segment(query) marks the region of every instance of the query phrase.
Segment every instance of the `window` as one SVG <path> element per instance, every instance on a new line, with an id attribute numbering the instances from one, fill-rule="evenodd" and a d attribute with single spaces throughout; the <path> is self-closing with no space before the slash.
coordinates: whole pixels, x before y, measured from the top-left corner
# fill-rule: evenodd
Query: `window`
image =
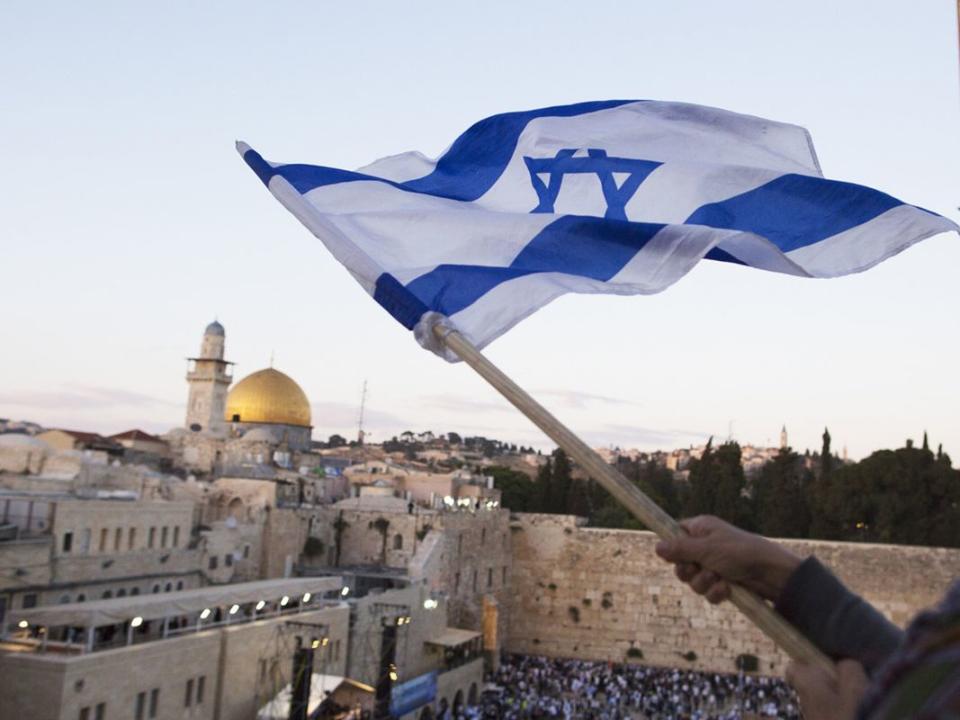
<path id="1" fill-rule="evenodd" d="M 188 708 L 192 705 L 193 693 L 194 680 L 195 679 L 191 678 L 186 681 L 185 695 L 184 702 L 184 707 Z"/>
<path id="2" fill-rule="evenodd" d="M 85 594 L 83 593 L 79 593 L 76 600 L 77 603 L 81 603 L 85 601 L 86 599 Z"/>
<path id="3" fill-rule="evenodd" d="M 73 537 L 73 532 L 67 532 L 63 534 L 62 545 L 62 553 L 70 553 L 72 549 Z"/>
<path id="4" fill-rule="evenodd" d="M 121 551 L 123 532 L 123 528 L 116 528 L 115 532 L 114 543 L 114 551 Z"/>
<path id="5" fill-rule="evenodd" d="M 155 594 L 159 593 L 161 589 L 160 585 L 155 583 L 151 591 Z"/>
<path id="6" fill-rule="evenodd" d="M 232 566 L 233 564 L 233 554 L 231 553 L 227 553 L 224 557 L 224 565 L 228 567 Z"/>
<path id="7" fill-rule="evenodd" d="M 401 550 L 403 547 L 403 538 L 401 534 L 395 534 L 393 541 L 393 548 L 396 550 Z"/>
<path id="8" fill-rule="evenodd" d="M 507 570 L 508 570 L 507 566 L 503 566 L 502 571 L 502 584 L 506 586 L 507 580 Z"/>
<path id="9" fill-rule="evenodd" d="M 159 693 L 159 689 L 155 688 L 150 691 L 149 711 L 148 716 L 150 718 L 156 718 L 157 714 L 158 703 Z"/>
<path id="10" fill-rule="evenodd" d="M 118 598 L 125 597 L 127 593 L 126 589 L 122 588 L 117 591 L 116 597 Z"/>
<path id="11" fill-rule="evenodd" d="M 175 549 L 179 546 L 180 526 L 175 526 L 173 529 L 173 540 L 172 545 Z"/>
<path id="12" fill-rule="evenodd" d="M 178 581 L 176 584 L 176 590 L 179 591 L 183 590 L 184 586 L 184 585 L 183 581 Z"/>
<path id="13" fill-rule="evenodd" d="M 130 591 L 130 595 L 132 596 L 136 596 L 140 594 L 140 591 L 138 587 L 133 587 Z"/>
<path id="14" fill-rule="evenodd" d="M 460 579 L 460 574 L 458 571 L 455 575 L 455 592 L 459 591 Z"/>
<path id="15" fill-rule="evenodd" d="M 135 707 L 134 720 L 144 720 L 144 714 L 146 702 L 146 691 L 137 693 Z"/>
<path id="16" fill-rule="evenodd" d="M 106 552 L 107 548 L 108 533 L 108 529 L 102 528 L 100 533 L 99 548 L 99 552 Z"/>
<path id="17" fill-rule="evenodd" d="M 197 678 L 196 695 L 196 703 L 199 704 L 203 703 L 204 698 L 205 682 L 205 676 L 200 676 Z"/>
<path id="18" fill-rule="evenodd" d="M 475 592 L 477 591 L 478 571 L 474 569 L 473 576 L 473 591 Z"/>
<path id="19" fill-rule="evenodd" d="M 493 568 L 488 568 L 487 575 L 487 589 L 492 588 L 493 584 Z"/>
<path id="20" fill-rule="evenodd" d="M 218 567 L 218 556 L 210 556 L 208 564 L 208 568 L 211 570 L 216 570 Z"/>
<path id="21" fill-rule="evenodd" d="M 171 592 L 173 587 L 172 583 L 168 582 L 167 584 L 166 582 L 165 589 L 164 587 L 165 592 Z"/>
<path id="22" fill-rule="evenodd" d="M 486 529 L 482 527 L 481 536 L 481 544 L 485 544 L 486 538 Z"/>
<path id="23" fill-rule="evenodd" d="M 155 545 L 156 531 L 156 527 L 150 527 L 148 534 L 148 548 L 153 549 Z"/>
<path id="24" fill-rule="evenodd" d="M 107 590 L 102 593 L 102 598 L 104 599 L 108 599 L 112 598 L 112 592 L 111 590 Z"/>
<path id="25" fill-rule="evenodd" d="M 250 546 L 249 544 L 245 544 L 243 550 L 243 555 L 244 559 L 248 559 L 250 554 Z"/>
<path id="26" fill-rule="evenodd" d="M 101 702 L 96 705 L 95 710 L 95 720 L 105 720 L 106 702 Z"/>
<path id="27" fill-rule="evenodd" d="M 90 720 L 90 707 L 89 706 L 85 707 L 81 707 L 79 711 L 78 720 Z"/>
<path id="28" fill-rule="evenodd" d="M 128 531 L 128 550 L 134 550 L 136 541 L 136 528 L 131 527 Z"/>
<path id="29" fill-rule="evenodd" d="M 168 540 L 168 527 L 164 526 L 161 530 L 161 548 L 166 548 Z"/>
<path id="30" fill-rule="evenodd" d="M 23 609 L 28 609 L 36 607 L 38 598 L 36 593 L 28 593 L 23 596 L 22 605 Z"/>

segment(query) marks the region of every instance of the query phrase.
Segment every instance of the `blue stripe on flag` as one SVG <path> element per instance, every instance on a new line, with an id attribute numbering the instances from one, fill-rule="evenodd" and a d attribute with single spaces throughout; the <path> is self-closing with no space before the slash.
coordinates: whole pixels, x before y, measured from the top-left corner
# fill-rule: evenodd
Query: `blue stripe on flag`
<path id="1" fill-rule="evenodd" d="M 430 309 L 389 273 L 382 273 L 378 278 L 375 285 L 374 299 L 398 321 L 409 330 L 413 329 L 424 313 Z"/>
<path id="2" fill-rule="evenodd" d="M 581 216 L 564 216 L 547 226 L 536 235 L 507 267 L 445 264 L 411 281 L 405 288 L 430 309 L 449 316 L 467 307 L 499 284 L 528 274 L 558 272 L 605 282 L 616 275 L 653 236 L 663 228 L 662 224 L 636 223 Z"/>
<path id="3" fill-rule="evenodd" d="M 728 199 L 699 207 L 685 222 L 719 228 L 752 232 L 768 239 L 784 252 L 808 246 L 868 221 L 903 203 L 895 198 L 876 190 L 855 184 L 796 174 L 786 174 L 759 187 Z M 713 253 L 706 255 L 712 259 L 727 259 L 712 257 Z"/>
<path id="4" fill-rule="evenodd" d="M 590 102 L 496 115 L 480 121 L 463 133 L 437 162 L 435 169 L 424 177 L 404 182 L 394 182 L 371 175 L 322 166 L 292 164 L 273 167 L 266 163 L 260 155 L 251 149 L 243 157 L 266 185 L 274 175 L 282 176 L 301 194 L 326 185 L 357 181 L 381 182 L 402 190 L 463 201 L 472 201 L 482 196 L 499 178 L 510 161 L 520 135 L 530 121 L 542 117 L 569 117 L 616 107 L 638 101 L 632 99 Z"/>

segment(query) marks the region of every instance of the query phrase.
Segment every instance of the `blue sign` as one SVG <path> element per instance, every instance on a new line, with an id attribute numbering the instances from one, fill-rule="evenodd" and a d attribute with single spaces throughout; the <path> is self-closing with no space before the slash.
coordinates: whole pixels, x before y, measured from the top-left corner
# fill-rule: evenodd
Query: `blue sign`
<path id="1" fill-rule="evenodd" d="M 391 714 L 398 717 L 413 711 L 422 706 L 435 700 L 437 693 L 437 681 L 438 673 L 434 671 L 393 686 L 391 694 L 390 707 Z"/>

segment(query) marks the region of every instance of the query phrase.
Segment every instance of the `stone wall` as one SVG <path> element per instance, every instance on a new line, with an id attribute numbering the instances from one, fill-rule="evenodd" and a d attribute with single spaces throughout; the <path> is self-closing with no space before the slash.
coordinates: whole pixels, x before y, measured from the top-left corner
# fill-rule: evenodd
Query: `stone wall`
<path id="1" fill-rule="evenodd" d="M 617 531 L 581 527 L 582 520 L 569 516 L 516 514 L 511 525 L 513 554 L 507 651 L 617 661 L 634 659 L 650 664 L 734 672 L 737 655 L 748 654 L 759 657 L 761 673 L 781 673 L 787 659 L 730 605 L 712 606 L 676 580 L 671 567 L 655 556 L 656 536 L 649 532 Z M 954 578 L 960 577 L 960 550 L 810 541 L 782 541 L 800 555 L 814 554 L 837 573 L 842 580 L 901 625 L 920 610 L 936 602 Z"/>

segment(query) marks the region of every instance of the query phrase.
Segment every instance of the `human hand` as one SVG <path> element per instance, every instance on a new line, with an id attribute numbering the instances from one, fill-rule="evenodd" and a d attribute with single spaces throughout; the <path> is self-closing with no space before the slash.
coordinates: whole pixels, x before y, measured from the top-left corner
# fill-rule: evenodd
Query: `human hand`
<path id="1" fill-rule="evenodd" d="M 801 562 L 800 558 L 781 546 L 762 537 L 739 529 L 714 516 L 699 516 L 679 522 L 688 535 L 659 542 L 655 550 L 662 559 L 675 564 L 676 576 L 714 605 L 730 597 L 730 583 L 740 584 L 766 599 L 774 601 L 778 598 L 789 577 Z"/>
<path id="2" fill-rule="evenodd" d="M 859 703 L 869 685 L 869 681 L 861 664 L 853 660 L 843 660 L 836 664 L 835 677 L 830 676 L 823 668 L 814 665 L 791 662 L 786 669 L 786 681 L 794 687 L 799 697 L 804 720 L 855 720 Z"/>

